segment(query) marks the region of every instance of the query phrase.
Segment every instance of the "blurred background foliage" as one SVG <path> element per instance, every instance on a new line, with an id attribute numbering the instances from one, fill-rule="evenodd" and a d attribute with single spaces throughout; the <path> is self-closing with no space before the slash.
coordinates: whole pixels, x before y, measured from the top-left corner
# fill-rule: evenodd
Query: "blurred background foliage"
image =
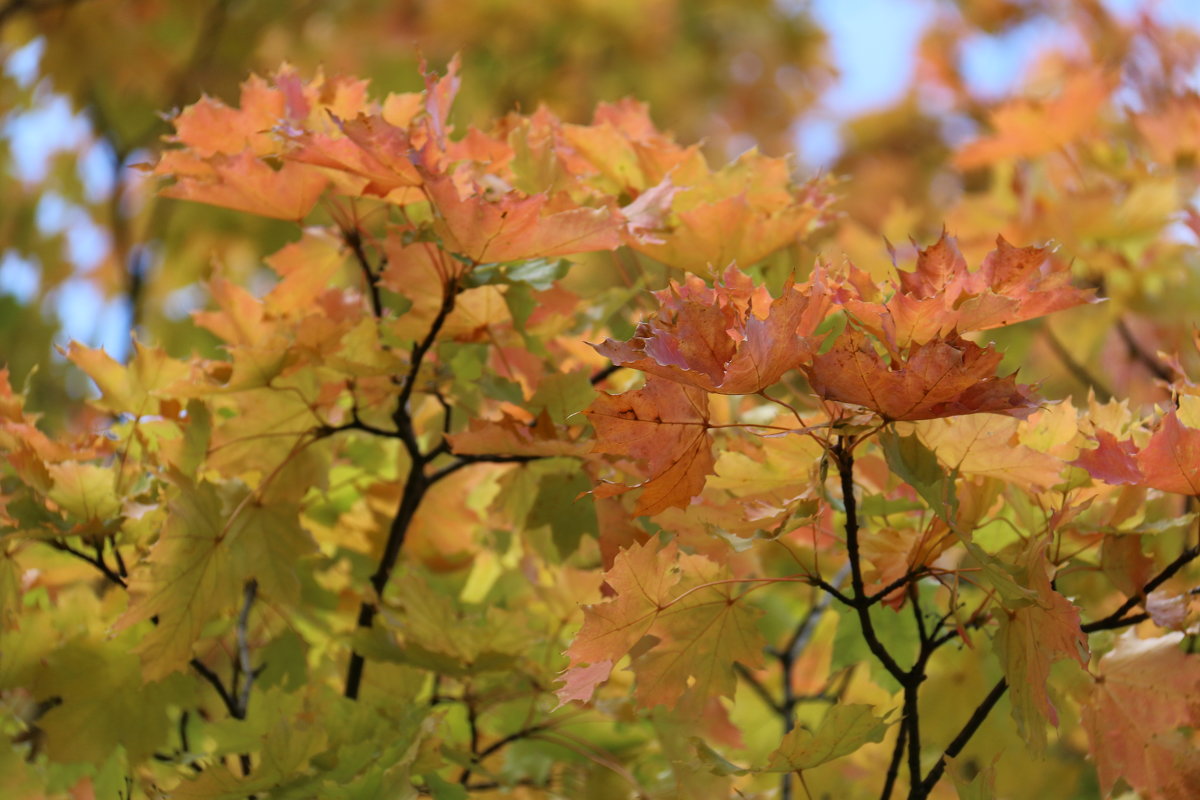
<path id="1" fill-rule="evenodd" d="M 596 102 L 631 96 L 647 102 L 657 123 L 685 142 L 702 140 L 710 161 L 719 164 L 752 146 L 774 156 L 794 152 L 798 174 L 824 170 L 840 178 L 840 218 L 813 247 L 793 248 L 788 269 L 808 270 L 815 256 L 851 260 L 877 276 L 889 269 L 888 242 L 902 260 L 945 228 L 958 237 L 971 264 L 991 247 L 997 232 L 1017 244 L 1056 242 L 1082 281 L 1096 284 L 1111 301 L 1103 314 L 1066 314 L 1006 336 L 1010 362 L 1044 383 L 1048 396 L 1095 391 L 1154 401 L 1167 366 L 1154 354 L 1180 350 L 1197 303 L 1196 211 L 1200 102 L 1195 95 L 1199 16 L 1189 3 L 1080 0 L 913 0 L 855 3 L 766 0 L 521 0 L 283 2 L 279 0 L 8 0 L 0 4 L 0 160 L 0 350 L 17 386 L 30 377 L 31 401 L 53 428 L 64 424 L 70 402 L 87 388 L 52 351 L 71 337 L 104 346 L 120 359 L 129 351 L 129 333 L 179 354 L 213 347 L 187 316 L 207 302 L 201 283 L 215 264 L 255 285 L 264 257 L 294 235 L 291 225 L 158 197 L 136 165 L 153 161 L 168 129 L 161 115 L 207 94 L 234 103 L 240 81 L 290 62 L 302 73 L 353 74 L 371 79 L 374 93 L 418 88 L 420 59 L 438 68 L 461 52 L 466 80 L 453 116 L 460 128 L 543 103 L 569 121 L 587 121 Z M 863 80 L 901 87 L 884 98 L 855 97 Z"/>

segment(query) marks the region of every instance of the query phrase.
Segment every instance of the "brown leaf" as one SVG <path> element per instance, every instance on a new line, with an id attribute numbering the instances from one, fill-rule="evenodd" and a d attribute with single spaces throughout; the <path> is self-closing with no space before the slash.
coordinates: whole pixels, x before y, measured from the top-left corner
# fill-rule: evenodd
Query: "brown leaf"
<path id="1" fill-rule="evenodd" d="M 629 456 L 645 463 L 647 479 L 639 485 L 643 490 L 637 501 L 636 514 L 652 515 L 670 507 L 686 507 L 692 498 L 701 492 L 707 475 L 713 472 L 712 438 L 708 431 L 708 396 L 703 390 L 651 377 L 644 388 L 619 395 L 601 394 L 584 412 L 596 430 L 595 452 Z M 611 496 L 634 487 L 605 484 L 597 489 L 597 496 Z"/>
<path id="2" fill-rule="evenodd" d="M 813 353 L 818 343 L 814 333 L 832 307 L 832 296 L 826 286 L 824 272 L 818 269 L 811 280 L 800 286 L 786 285 L 780 297 L 772 300 L 764 288 L 755 289 L 746 275 L 732 265 L 725 273 L 724 281 L 710 288 L 697 276 L 689 276 L 682 286 L 673 282 L 668 289 L 656 294 L 663 306 L 654 316 L 639 325 L 634 337 L 625 343 L 609 339 L 594 348 L 615 363 L 720 394 L 753 394 L 777 382 L 786 371 L 800 367 Z"/>
<path id="3" fill-rule="evenodd" d="M 1167 800 L 1190 800 L 1200 795 L 1200 754 L 1188 736 L 1177 729 L 1200 727 L 1200 658 L 1181 649 L 1182 631 L 1143 641 L 1132 628 L 1119 637 L 1116 647 L 1099 661 L 1096 681 L 1081 714 L 1099 775 L 1101 793 L 1108 794 L 1121 777 L 1145 797 Z"/>
<path id="4" fill-rule="evenodd" d="M 996 249 L 989 253 L 978 270 L 971 272 L 954 239 L 944 231 L 936 243 L 919 251 L 914 271 L 899 270 L 895 293 L 885 302 L 875 301 L 868 290 L 845 301 L 846 309 L 869 330 L 895 350 L 958 332 L 987 330 L 1038 317 L 1095 300 L 1094 290 L 1080 290 L 1070 285 L 1069 264 L 1055 257 L 1049 248 L 1015 247 L 998 235 Z"/>
<path id="5" fill-rule="evenodd" d="M 993 372 L 1003 356 L 991 346 L 985 349 L 956 335 L 912 346 L 905 357 L 893 359 L 889 366 L 861 331 L 848 327 L 828 352 L 814 357 L 810 365 L 804 367 L 814 391 L 823 398 L 868 408 L 888 420 L 918 420 L 984 412 L 1009 413 L 1031 408 L 1037 403 L 1028 387 L 1016 384 L 1012 375 L 1002 378 L 996 377 Z"/>

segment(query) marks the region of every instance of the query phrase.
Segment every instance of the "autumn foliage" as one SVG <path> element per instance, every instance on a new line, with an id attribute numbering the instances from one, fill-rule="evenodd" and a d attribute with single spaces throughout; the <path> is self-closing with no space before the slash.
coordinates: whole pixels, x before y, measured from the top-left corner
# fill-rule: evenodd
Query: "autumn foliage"
<path id="1" fill-rule="evenodd" d="M 7 368 L 0 370 L 0 725 L 0 793 L 6 797 L 355 798 L 1081 797 L 1119 795 L 1178 800 L 1200 796 L 1200 658 L 1195 654 L 1200 456 L 1200 338 L 1174 318 L 1162 285 L 1189 297 L 1200 283 L 1200 259 L 1176 222 L 1200 231 L 1194 208 L 1200 138 L 1196 96 L 1176 89 L 1178 65 L 1200 59 L 1200 44 L 1142 19 L 1139 27 L 1083 27 L 1097 50 L 1156 41 L 1161 61 L 1123 84 L 1142 99 L 1137 112 L 1118 112 L 1119 71 L 1050 63 L 1056 91 L 975 110 L 987 128 L 943 158 L 968 189 L 940 208 L 914 188 L 876 209 L 855 186 L 919 169 L 887 148 L 854 150 L 838 176 L 798 177 L 793 162 L 751 149 L 727 164 L 660 129 L 636 99 L 598 103 L 588 123 L 540 107 L 456 125 L 453 104 L 473 76 L 454 58 L 440 71 L 422 64 L 418 91 L 375 92 L 367 80 L 288 66 L 246 79 L 236 100 L 202 96 L 172 115 L 167 147 L 141 166 L 165 196 L 270 219 L 287 233 L 259 281 L 218 257 L 205 280 L 206 303 L 190 315 L 208 345 L 182 353 L 140 338 L 126 360 L 74 341 L 60 353 L 95 386 L 70 423 L 52 432 Z M 966 97 L 931 35 L 923 46 L 924 79 L 950 97 Z M 1163 315 L 1130 323 L 1163 296 Z"/>

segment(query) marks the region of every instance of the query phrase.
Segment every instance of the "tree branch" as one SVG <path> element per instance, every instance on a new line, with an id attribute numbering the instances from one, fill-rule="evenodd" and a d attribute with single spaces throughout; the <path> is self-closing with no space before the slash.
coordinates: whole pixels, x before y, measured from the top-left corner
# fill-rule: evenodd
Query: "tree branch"
<path id="1" fill-rule="evenodd" d="M 921 789 L 926 793 L 932 790 L 944 772 L 947 760 L 956 757 L 985 720 L 992 709 L 1007 690 L 1007 684 L 1005 679 L 1001 679 L 993 688 L 971 715 L 967 722 L 920 784 Z"/>
<path id="2" fill-rule="evenodd" d="M 1131 357 L 1146 368 L 1153 376 L 1167 383 L 1171 383 L 1175 377 L 1170 370 L 1154 356 L 1144 349 L 1134 336 L 1123 318 L 1118 318 L 1116 328 Z"/>
<path id="3" fill-rule="evenodd" d="M 603 382 L 614 373 L 623 368 L 623 365 L 614 364 L 610 364 L 592 375 L 590 379 L 591 384 L 595 386 Z"/>
<path id="4" fill-rule="evenodd" d="M 1107 402 L 1113 398 L 1112 392 L 1105 385 L 1071 354 L 1053 332 L 1048 324 L 1043 324 L 1041 330 L 1043 335 L 1054 354 L 1073 377 L 1084 386 L 1089 388 L 1093 391 L 1100 402 Z"/>
<path id="5" fill-rule="evenodd" d="M 1147 597 L 1146 596 L 1192 561 L 1200 556 L 1200 544 L 1186 549 L 1156 576 L 1146 583 L 1139 594 L 1130 597 L 1116 610 L 1104 618 L 1081 626 L 1081 630 L 1085 633 L 1114 629 L 1144 621 L 1149 615 L 1140 614 L 1129 617 L 1124 616 Z"/>
<path id="6" fill-rule="evenodd" d="M 889 800 L 893 791 L 899 772 L 899 768 L 903 754 L 905 754 L 908 729 L 906 725 L 901 725 L 886 775 L 885 782 L 880 796 L 881 800 Z"/>
<path id="7" fill-rule="evenodd" d="M 907 677 L 906 671 L 902 669 L 878 638 L 870 618 L 868 606 L 863 603 L 866 598 L 859 551 L 858 537 L 859 533 L 853 475 L 854 458 L 845 437 L 840 437 L 832 452 L 833 460 L 839 472 L 846 516 L 845 529 L 851 575 L 852 605 L 857 613 L 864 638 L 870 651 L 891 675 L 903 685 Z"/>
<path id="8" fill-rule="evenodd" d="M 386 257 L 382 257 L 378 270 L 372 268 L 364 248 L 360 231 L 352 227 L 342 230 L 343 240 L 353 253 L 363 275 L 367 293 L 370 300 L 373 314 L 376 319 L 381 319 L 383 315 L 382 300 L 378 284 L 378 277 L 386 263 Z"/>
<path id="9" fill-rule="evenodd" d="M 101 572 L 106 579 L 122 588 L 127 588 L 127 583 L 121 575 L 111 569 L 103 558 L 101 545 L 96 545 L 97 557 L 90 556 L 83 552 L 72 547 L 62 540 L 53 539 L 44 541 L 52 548 L 73 556 L 91 565 Z"/>
<path id="10" fill-rule="evenodd" d="M 540 723 L 519 730 L 500 739 L 472 755 L 472 765 L 464 768 L 459 780 L 460 785 L 466 786 L 473 772 L 474 767 L 491 755 L 511 743 L 534 735 L 552 727 L 549 723 Z"/>

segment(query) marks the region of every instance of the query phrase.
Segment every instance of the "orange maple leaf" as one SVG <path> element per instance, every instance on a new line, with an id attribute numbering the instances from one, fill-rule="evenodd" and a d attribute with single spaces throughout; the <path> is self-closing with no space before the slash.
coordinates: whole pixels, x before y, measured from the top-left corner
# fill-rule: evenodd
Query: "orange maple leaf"
<path id="1" fill-rule="evenodd" d="M 621 244 L 622 219 L 612 208 L 594 208 L 575 205 L 564 196 L 552 197 L 546 194 L 522 195 L 514 190 L 494 199 L 477 187 L 464 196 L 452 178 L 431 178 L 426 181 L 426 191 L 436 211 L 435 228 L 448 250 L 467 256 L 477 263 L 510 261 L 614 249 Z"/>
<path id="2" fill-rule="evenodd" d="M 936 243 L 919 251 L 914 271 L 898 270 L 898 281 L 892 295 L 885 303 L 874 300 L 874 286 L 862 280 L 854 281 L 860 296 L 847 299 L 844 306 L 868 329 L 894 349 L 959 332 L 986 330 L 1017 323 L 1095 300 L 1094 290 L 1081 290 L 1070 285 L 1069 264 L 1055 257 L 1049 248 L 1013 246 L 1000 236 L 978 270 L 971 272 L 954 239 L 944 231 Z"/>
<path id="3" fill-rule="evenodd" d="M 777 382 L 786 371 L 797 368 L 811 357 L 819 343 L 814 333 L 832 307 L 832 297 L 826 288 L 824 273 L 818 268 L 810 281 L 801 286 L 786 285 L 780 297 L 772 300 L 764 288 L 755 289 L 747 276 L 732 265 L 725 271 L 724 282 L 710 288 L 697 276 L 688 276 L 682 287 L 673 281 L 668 289 L 655 294 L 663 305 L 652 318 L 640 324 L 633 338 L 624 343 L 609 339 L 594 348 L 617 364 L 721 394 L 753 394 Z"/>
<path id="4" fill-rule="evenodd" d="M 691 707 L 700 707 L 716 695 L 731 696 L 736 686 L 734 661 L 753 668 L 761 666 L 763 642 L 755 624 L 760 612 L 739 601 L 735 583 L 730 581 L 728 570 L 703 556 L 679 553 L 675 541 L 661 547 L 656 539 L 621 551 L 605 578 L 614 593 L 612 600 L 585 608 L 585 623 L 568 650 L 571 667 L 565 674 L 566 686 L 559 690 L 560 699 L 589 699 L 603 665 L 627 655 L 645 636 L 653 637 L 653 644 L 634 658 L 633 668 L 638 678 L 638 699 L 644 705 L 673 704 L 686 694 Z"/>
<path id="5" fill-rule="evenodd" d="M 1047 540 L 1032 545 L 1020 559 L 1021 584 L 1036 593 L 1031 602 L 1024 599 L 1012 603 L 997 614 L 999 628 L 995 640 L 996 653 L 1009 684 L 1012 701 L 1012 713 L 1026 741 L 1036 750 L 1044 748 L 1046 742 L 1045 721 L 1058 725 L 1058 715 L 1045 690 L 1052 661 L 1069 658 L 1086 667 L 1088 660 L 1088 641 L 1081 629 L 1078 608 L 1052 588 L 1045 551 Z"/>
<path id="6" fill-rule="evenodd" d="M 1161 425 L 1144 448 L 1137 454 L 1137 464 L 1144 477 L 1144 485 L 1165 491 L 1188 495 L 1200 495 L 1200 430 L 1184 426 L 1173 409 L 1163 420 Z"/>
<path id="7" fill-rule="evenodd" d="M 1027 386 L 1015 384 L 1014 375 L 1001 378 L 993 374 L 1003 355 L 991 347 L 983 348 L 954 334 L 922 344 L 915 344 L 902 356 L 893 356 L 890 365 L 879 355 L 866 335 L 855 328 L 847 328 L 828 352 L 815 356 L 804 369 L 815 392 L 825 399 L 866 407 L 887 420 L 920 420 L 983 412 L 1018 413 L 1037 405 Z"/>
<path id="8" fill-rule="evenodd" d="M 310 212 L 328 183 L 328 178 L 315 168 L 304 164 L 286 162 L 276 169 L 249 151 L 229 156 L 219 154 L 205 160 L 196 159 L 185 151 L 167 151 L 155 169 L 156 174 L 175 177 L 176 183 L 162 190 L 162 196 L 201 202 L 274 218 L 300 221 Z"/>
<path id="9" fill-rule="evenodd" d="M 1085 469 L 1095 478 L 1109 484 L 1143 486 L 1185 495 L 1200 496 L 1200 430 L 1186 426 L 1180 420 L 1176 410 L 1172 410 L 1163 419 L 1145 447 L 1138 450 L 1132 440 L 1118 440 L 1108 432 L 1097 431 L 1098 448 L 1081 452 L 1075 464 Z"/>
<path id="10" fill-rule="evenodd" d="M 1097 129 L 1097 118 L 1108 101 L 1115 82 L 1098 69 L 1079 71 L 1068 79 L 1059 95 L 1045 101 L 1017 100 L 1006 103 L 993 112 L 991 120 L 995 133 L 972 142 L 961 148 L 955 158 L 956 165 L 963 169 L 969 169 L 1008 159 L 1037 157 L 1053 152 Z"/>
<path id="11" fill-rule="evenodd" d="M 636 504 L 636 514 L 652 515 L 671 507 L 686 507 L 692 498 L 701 492 L 707 475 L 713 472 L 712 438 L 709 431 L 708 393 L 696 388 L 651 377 L 642 389 L 618 395 L 601 394 L 584 412 L 596 429 L 596 442 L 593 452 L 630 456 L 646 464 L 647 479 L 639 485 L 643 490 Z M 602 483 L 595 491 L 599 498 L 621 493 L 635 487 Z"/>
<path id="12" fill-rule="evenodd" d="M 1200 795 L 1200 755 L 1189 737 L 1177 729 L 1200 727 L 1200 659 L 1179 648 L 1184 635 L 1179 631 L 1151 639 L 1140 639 L 1132 628 L 1119 637 L 1115 648 L 1100 659 L 1095 683 L 1082 710 L 1082 719 L 1097 767 L 1101 792 L 1109 793 L 1120 776 L 1145 797 L 1169 800 L 1189 800 Z"/>

